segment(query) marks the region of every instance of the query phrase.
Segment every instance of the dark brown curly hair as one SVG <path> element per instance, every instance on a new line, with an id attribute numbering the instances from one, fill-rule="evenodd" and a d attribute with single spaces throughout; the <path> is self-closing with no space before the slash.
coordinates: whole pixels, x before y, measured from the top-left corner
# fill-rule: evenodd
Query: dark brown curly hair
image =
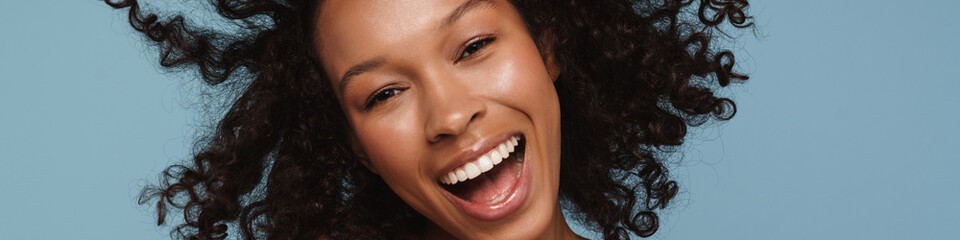
<path id="1" fill-rule="evenodd" d="M 234 233 L 245 239 L 383 239 L 414 236 L 423 231 L 426 219 L 403 202 L 380 178 L 361 165 L 349 146 L 347 121 L 312 48 L 317 0 L 209 0 L 219 15 L 237 29 L 229 31 L 188 21 L 180 12 L 164 16 L 144 10 L 136 0 L 105 1 L 114 8 L 129 8 L 129 23 L 160 49 L 160 65 L 169 69 L 198 71 L 207 84 L 237 90 L 237 96 L 212 131 L 198 140 L 197 151 L 191 162 L 171 166 L 162 173 L 160 184 L 145 188 L 139 203 L 155 202 L 159 224 L 163 224 L 169 212 L 181 210 L 184 220 L 172 233 L 175 237 L 189 239 L 223 239 Z M 678 191 L 677 183 L 669 178 L 662 154 L 682 144 L 688 127 L 701 125 L 711 119 L 728 120 L 737 112 L 732 100 L 715 95 L 714 91 L 731 83 L 747 80 L 747 76 L 733 72 L 734 54 L 710 48 L 721 23 L 728 22 L 741 29 L 752 25 L 745 0 L 511 0 L 543 52 L 553 54 L 561 72 L 555 85 L 560 101 L 562 130 L 560 200 L 567 213 L 607 239 L 625 239 L 633 235 L 648 237 L 659 229 L 657 209 L 665 208 Z"/>

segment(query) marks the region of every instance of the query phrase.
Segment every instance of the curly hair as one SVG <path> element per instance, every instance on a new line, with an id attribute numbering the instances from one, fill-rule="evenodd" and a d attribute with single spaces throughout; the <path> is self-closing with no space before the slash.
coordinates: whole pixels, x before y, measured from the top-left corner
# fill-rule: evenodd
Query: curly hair
<path id="1" fill-rule="evenodd" d="M 144 10 L 136 0 L 105 1 L 112 8 L 128 8 L 129 23 L 160 49 L 160 65 L 166 68 L 197 71 L 206 83 L 236 90 L 238 95 L 212 131 L 198 140 L 197 151 L 191 162 L 173 165 L 162 172 L 160 184 L 148 187 L 141 193 L 140 204 L 155 202 L 159 224 L 163 224 L 169 212 L 182 211 L 184 221 L 170 234 L 185 239 L 223 239 L 235 231 L 245 239 L 378 239 L 414 236 L 423 231 L 427 219 L 405 204 L 380 178 L 358 163 L 358 158 L 350 149 L 347 121 L 313 50 L 312 37 L 319 0 L 209 0 L 219 15 L 239 28 L 234 32 L 193 25 L 179 12 L 166 17 Z M 560 200 L 565 211 L 609 240 L 651 236 L 659 229 L 657 210 L 666 207 L 679 190 L 676 181 L 670 179 L 662 154 L 682 144 L 688 128 L 714 119 L 722 121 L 732 118 L 736 111 L 733 100 L 715 95 L 714 90 L 749 78 L 732 70 L 735 64 L 733 52 L 711 48 L 720 24 L 727 22 L 740 29 L 752 26 L 751 17 L 745 14 L 747 0 L 700 0 L 698 6 L 689 0 L 511 0 L 543 53 L 553 54 L 561 73 L 555 85 L 560 100 L 562 139 L 561 153 Z"/>

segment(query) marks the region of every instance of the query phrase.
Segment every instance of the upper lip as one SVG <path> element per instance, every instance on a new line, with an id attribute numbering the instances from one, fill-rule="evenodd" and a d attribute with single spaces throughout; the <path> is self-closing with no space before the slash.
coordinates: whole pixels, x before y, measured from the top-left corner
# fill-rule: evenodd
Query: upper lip
<path id="1" fill-rule="evenodd" d="M 457 168 L 477 159 L 494 148 L 510 139 L 510 138 L 521 134 L 518 132 L 508 132 L 481 139 L 468 148 L 455 155 L 453 159 L 444 167 L 441 170 L 435 178 L 438 179 Z"/>

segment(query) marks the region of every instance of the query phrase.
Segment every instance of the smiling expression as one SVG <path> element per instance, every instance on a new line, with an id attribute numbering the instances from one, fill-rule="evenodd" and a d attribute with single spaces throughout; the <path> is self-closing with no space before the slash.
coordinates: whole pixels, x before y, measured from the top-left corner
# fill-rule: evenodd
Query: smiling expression
<path id="1" fill-rule="evenodd" d="M 318 56 L 353 130 L 355 150 L 369 169 L 380 176 L 400 198 L 431 221 L 427 234 L 450 235 L 459 238 L 529 238 L 548 235 L 559 227 L 567 229 L 557 201 L 560 161 L 560 113 L 558 99 L 553 84 L 557 72 L 544 59 L 513 6 L 502 0 L 326 0 L 319 7 L 314 39 Z"/>

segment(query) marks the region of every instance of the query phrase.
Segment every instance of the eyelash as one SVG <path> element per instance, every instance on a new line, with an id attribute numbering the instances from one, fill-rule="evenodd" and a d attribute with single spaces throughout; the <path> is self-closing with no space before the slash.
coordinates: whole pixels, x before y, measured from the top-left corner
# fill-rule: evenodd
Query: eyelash
<path id="1" fill-rule="evenodd" d="M 391 87 L 390 87 L 379 90 L 371 95 L 364 105 L 364 109 L 368 110 L 374 107 L 380 103 L 389 99 L 403 91 L 406 88 Z M 469 43 L 461 50 L 460 54 L 455 62 L 458 62 L 467 58 L 473 55 L 477 52 L 481 50 L 497 38 L 493 36 L 483 36 Z"/>
<path id="2" fill-rule="evenodd" d="M 384 88 L 378 91 L 371 95 L 364 106 L 364 109 L 368 110 L 372 108 L 380 103 L 389 99 L 398 94 L 406 88 L 394 87 L 387 87 L 389 88 Z"/>
<path id="3" fill-rule="evenodd" d="M 497 38 L 493 36 L 484 36 L 477 38 L 477 40 L 471 42 L 466 45 L 460 52 L 456 62 L 463 60 L 481 50 Z"/>

